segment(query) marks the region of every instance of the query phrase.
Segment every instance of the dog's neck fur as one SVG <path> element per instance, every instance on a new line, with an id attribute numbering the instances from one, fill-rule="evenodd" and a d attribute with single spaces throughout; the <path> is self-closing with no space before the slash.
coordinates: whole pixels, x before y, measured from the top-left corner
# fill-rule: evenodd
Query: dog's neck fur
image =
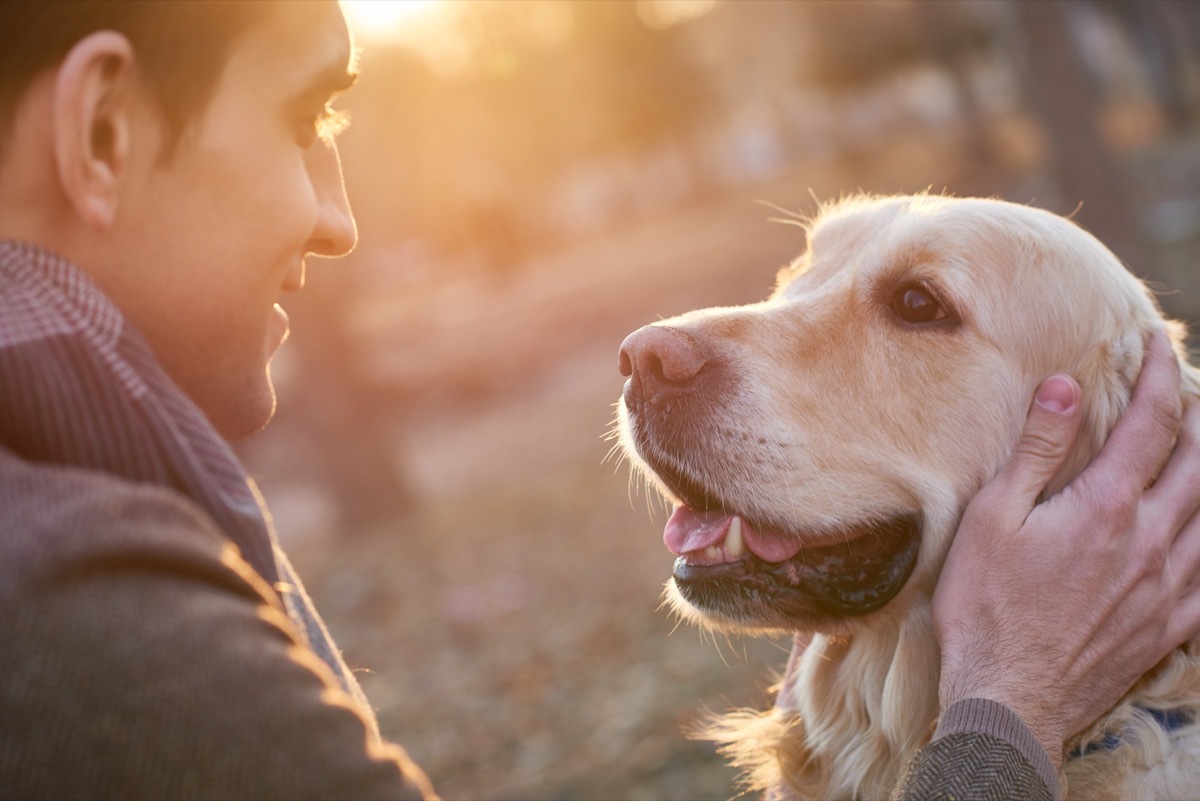
<path id="1" fill-rule="evenodd" d="M 890 798 L 902 768 L 932 736 L 938 716 L 938 649 L 927 602 L 899 620 L 848 636 L 798 635 L 773 710 L 765 714 L 746 711 L 721 716 L 704 734 L 722 745 L 722 752 L 746 772 L 743 778 L 749 789 L 761 789 L 768 800 Z M 1191 770 L 1179 767 L 1197 747 L 1184 745 L 1182 739 L 1200 740 L 1200 723 L 1190 724 L 1169 736 L 1139 706 L 1190 711 L 1191 719 L 1200 722 L 1200 639 L 1176 650 L 1134 686 L 1121 702 L 1068 744 L 1071 750 L 1119 732 L 1120 744 L 1065 763 L 1064 788 L 1069 798 L 1116 799 L 1131 797 L 1187 797 Z"/>
<path id="2" fill-rule="evenodd" d="M 938 714 L 938 648 L 926 600 L 904 614 L 844 637 L 819 634 L 798 636 L 774 708 L 769 714 L 734 713 L 719 720 L 706 735 L 723 743 L 726 754 L 747 771 L 746 780 L 756 787 L 767 789 L 769 798 L 885 798 L 890 795 L 903 765 L 931 737 Z"/>

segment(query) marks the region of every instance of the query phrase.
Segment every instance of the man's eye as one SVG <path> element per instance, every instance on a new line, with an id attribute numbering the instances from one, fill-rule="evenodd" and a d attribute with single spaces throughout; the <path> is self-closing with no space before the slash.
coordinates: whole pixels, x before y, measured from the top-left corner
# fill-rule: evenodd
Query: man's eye
<path id="1" fill-rule="evenodd" d="M 902 286 L 898 289 L 892 299 L 891 306 L 892 311 L 903 321 L 916 324 L 935 322 L 946 318 L 947 314 L 944 308 L 929 291 L 919 284 L 911 283 Z"/>

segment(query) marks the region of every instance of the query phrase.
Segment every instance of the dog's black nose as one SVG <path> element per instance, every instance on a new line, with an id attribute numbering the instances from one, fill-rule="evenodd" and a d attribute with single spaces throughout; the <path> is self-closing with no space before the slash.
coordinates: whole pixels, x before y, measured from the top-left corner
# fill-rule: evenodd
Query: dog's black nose
<path id="1" fill-rule="evenodd" d="M 649 393 L 656 388 L 679 387 L 689 384 L 697 376 L 708 362 L 708 358 L 702 345 L 691 335 L 680 329 L 657 325 L 648 325 L 630 334 L 622 343 L 619 353 L 619 368 L 622 375 L 633 378 Z"/>

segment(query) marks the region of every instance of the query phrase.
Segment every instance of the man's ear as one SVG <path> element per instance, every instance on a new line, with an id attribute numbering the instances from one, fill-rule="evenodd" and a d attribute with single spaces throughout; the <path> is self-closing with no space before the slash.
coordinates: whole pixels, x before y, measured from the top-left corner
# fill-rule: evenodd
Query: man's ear
<path id="1" fill-rule="evenodd" d="M 79 40 L 66 56 L 59 69 L 55 86 L 53 132 L 56 165 L 63 190 L 84 223 L 97 231 L 109 228 L 116 219 L 121 179 L 129 159 L 131 116 L 136 96 L 136 78 L 132 46 L 124 36 L 112 31 L 98 31 Z"/>

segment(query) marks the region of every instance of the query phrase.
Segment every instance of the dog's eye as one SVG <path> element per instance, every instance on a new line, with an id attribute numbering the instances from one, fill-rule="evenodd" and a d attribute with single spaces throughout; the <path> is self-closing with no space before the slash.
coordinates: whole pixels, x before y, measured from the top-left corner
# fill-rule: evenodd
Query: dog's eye
<path id="1" fill-rule="evenodd" d="M 945 319 L 948 315 L 935 297 L 925 288 L 917 284 L 907 284 L 900 287 L 894 295 L 891 305 L 892 310 L 900 319 L 910 323 L 927 323 Z"/>

